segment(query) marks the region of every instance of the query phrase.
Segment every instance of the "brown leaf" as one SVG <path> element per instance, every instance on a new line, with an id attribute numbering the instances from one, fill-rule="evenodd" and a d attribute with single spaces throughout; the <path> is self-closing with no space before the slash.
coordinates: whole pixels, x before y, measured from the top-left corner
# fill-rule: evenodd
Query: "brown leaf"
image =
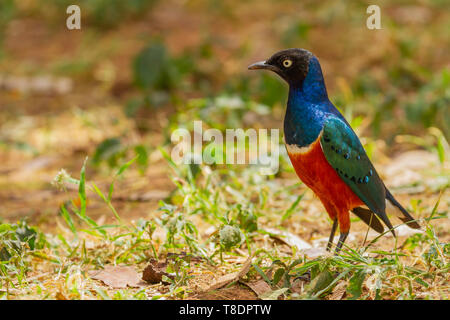
<path id="1" fill-rule="evenodd" d="M 244 263 L 241 268 L 241 269 L 238 273 L 238 277 L 240 278 L 244 276 L 248 273 L 249 270 L 251 265 L 252 257 L 249 257 Z"/>
<path id="2" fill-rule="evenodd" d="M 148 282 L 151 283 L 161 283 L 159 282 L 167 283 L 162 280 L 163 275 L 168 277 L 171 278 L 173 277 L 165 271 L 167 266 L 167 261 L 163 262 L 158 262 L 158 261 L 154 259 L 150 259 L 148 266 L 144 269 L 142 277 L 143 280 Z"/>
<path id="3" fill-rule="evenodd" d="M 346 293 L 346 289 L 348 284 L 346 281 L 342 281 L 336 285 L 332 292 L 327 298 L 327 299 L 332 300 L 342 300 L 344 297 Z"/>
<path id="4" fill-rule="evenodd" d="M 296 246 L 299 250 L 303 250 L 312 248 L 312 246 L 307 242 L 295 235 L 287 231 L 285 231 L 273 228 L 265 228 L 267 229 L 263 229 L 270 234 L 270 236 L 283 242 L 291 247 Z"/>
<path id="5" fill-rule="evenodd" d="M 214 282 L 207 290 L 208 291 L 214 290 L 222 287 L 238 279 L 239 272 L 235 272 L 233 273 L 227 274 L 218 278 Z"/>
<path id="6" fill-rule="evenodd" d="M 107 266 L 102 270 L 89 272 L 90 277 L 94 279 L 99 280 L 103 282 L 107 285 L 113 288 L 126 288 L 127 286 L 132 287 L 139 287 L 144 284 L 141 280 L 139 273 L 132 267 L 128 266 Z"/>
<path id="7" fill-rule="evenodd" d="M 240 271 L 228 274 L 227 274 L 216 279 L 210 287 L 208 287 L 206 291 L 209 291 L 217 289 L 222 287 L 241 278 L 247 274 L 250 268 L 251 264 L 252 256 L 250 256 L 244 263 L 241 268 Z"/>
<path id="8" fill-rule="evenodd" d="M 248 282 L 242 282 L 240 283 L 244 284 L 249 287 L 252 291 L 256 293 L 257 296 L 260 296 L 272 290 L 270 286 L 262 279 L 259 279 L 259 280 Z"/>

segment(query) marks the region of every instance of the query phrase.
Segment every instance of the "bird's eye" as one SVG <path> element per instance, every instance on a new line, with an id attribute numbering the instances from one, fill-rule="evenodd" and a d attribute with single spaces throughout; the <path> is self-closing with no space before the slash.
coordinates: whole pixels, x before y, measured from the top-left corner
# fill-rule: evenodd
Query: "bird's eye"
<path id="1" fill-rule="evenodd" d="M 285 68 L 289 68 L 292 64 L 292 60 L 288 59 L 286 59 L 283 61 L 283 65 Z"/>

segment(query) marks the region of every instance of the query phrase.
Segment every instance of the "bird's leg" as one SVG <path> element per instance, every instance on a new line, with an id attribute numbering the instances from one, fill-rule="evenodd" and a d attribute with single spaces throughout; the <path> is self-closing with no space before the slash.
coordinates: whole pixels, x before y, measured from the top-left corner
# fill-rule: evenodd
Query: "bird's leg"
<path id="1" fill-rule="evenodd" d="M 335 234 L 337 228 L 338 222 L 337 218 L 336 217 L 333 221 L 333 223 L 329 239 L 326 249 L 328 251 L 330 251 L 332 246 Z"/>
<path id="2" fill-rule="evenodd" d="M 337 255 L 341 249 L 342 246 L 346 239 L 348 235 L 348 232 L 344 233 L 341 232 L 340 235 L 338 243 L 335 250 L 335 255 Z"/>

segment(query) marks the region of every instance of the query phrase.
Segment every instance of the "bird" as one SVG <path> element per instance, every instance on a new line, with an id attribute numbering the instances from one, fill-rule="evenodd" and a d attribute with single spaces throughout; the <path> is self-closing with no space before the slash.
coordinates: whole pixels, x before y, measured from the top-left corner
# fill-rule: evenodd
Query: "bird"
<path id="1" fill-rule="evenodd" d="M 306 49 L 292 48 L 274 53 L 269 59 L 251 64 L 248 70 L 269 70 L 281 77 L 289 86 L 288 98 L 283 127 L 284 133 L 284 140 L 288 155 L 297 175 L 304 184 L 312 190 L 322 203 L 332 222 L 331 231 L 326 250 L 331 250 L 338 225 L 340 234 L 335 250 L 335 255 L 339 253 L 350 231 L 350 212 L 356 215 L 371 228 L 381 234 L 384 230 L 383 222 L 395 237 L 395 233 L 387 214 L 393 214 L 410 227 L 418 230 L 420 226 L 407 210 L 397 201 L 385 185 L 374 167 L 357 135 L 344 117 L 329 99 L 320 63 L 317 57 Z"/>

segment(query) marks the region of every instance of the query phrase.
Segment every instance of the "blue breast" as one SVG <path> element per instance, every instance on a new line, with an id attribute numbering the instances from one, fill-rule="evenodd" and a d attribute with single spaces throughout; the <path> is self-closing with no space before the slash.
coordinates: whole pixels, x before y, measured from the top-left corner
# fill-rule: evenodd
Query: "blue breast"
<path id="1" fill-rule="evenodd" d="M 338 111 L 329 100 L 318 58 L 312 57 L 309 63 L 308 73 L 303 82 L 297 85 L 291 85 L 289 89 L 289 95 L 286 113 L 284 123 L 284 128 L 285 142 L 288 144 L 294 144 L 303 147 L 307 146 L 316 141 L 323 127 L 324 122 L 329 115 L 333 114 L 343 119 L 342 115 Z"/>

